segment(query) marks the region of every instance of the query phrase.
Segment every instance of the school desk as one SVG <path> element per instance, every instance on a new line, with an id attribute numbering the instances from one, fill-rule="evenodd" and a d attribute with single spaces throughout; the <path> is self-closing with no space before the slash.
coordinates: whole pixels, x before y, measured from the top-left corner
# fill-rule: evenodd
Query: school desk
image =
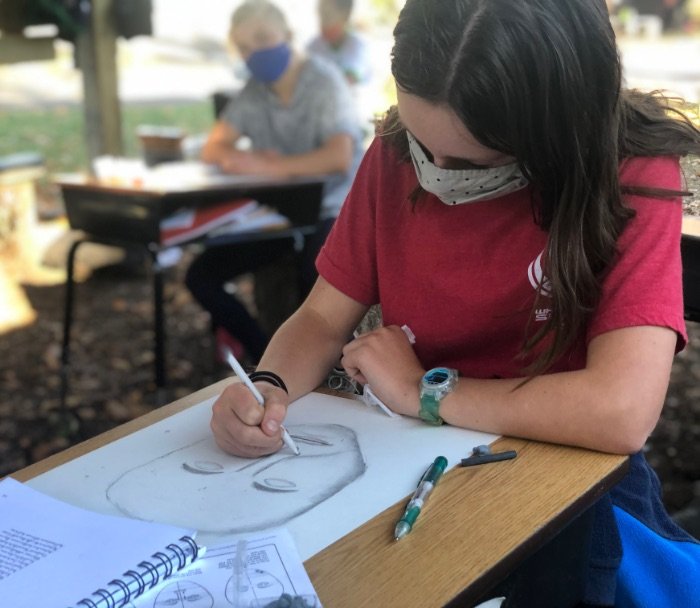
<path id="1" fill-rule="evenodd" d="M 404 499 L 305 561 L 305 566 L 325 608 L 364 608 L 473 606 L 506 579 L 519 581 L 519 592 L 526 594 L 533 588 L 538 600 L 535 604 L 539 608 L 565 608 L 565 600 L 556 599 L 554 593 L 574 593 L 582 578 L 575 568 L 585 559 L 587 527 L 575 525 L 586 518 L 590 506 L 624 476 L 627 469 L 627 457 L 531 441 L 503 438 L 494 443 L 493 450 L 517 449 L 518 455 L 513 461 L 450 470 L 440 482 L 440 496 L 431 499 L 421 516 L 421 523 L 402 541 L 393 541 L 391 533 L 405 506 Z M 221 393 L 229 378 L 12 474 L 13 478 L 24 481 Z"/>
<path id="2" fill-rule="evenodd" d="M 154 303 L 154 362 L 158 404 L 164 403 L 166 380 L 164 347 L 165 333 L 163 298 L 163 269 L 158 260 L 160 245 L 160 222 L 180 209 L 205 207 L 238 198 L 252 198 L 277 210 L 290 219 L 291 228 L 280 230 L 260 230 L 216 237 L 217 244 L 233 244 L 254 241 L 291 238 L 298 240 L 313 232 L 319 217 L 324 182 L 321 176 L 286 178 L 251 176 L 217 175 L 193 185 L 185 183 L 156 188 L 136 185 L 119 185 L 79 175 L 66 175 L 57 180 L 71 228 L 84 231 L 84 236 L 74 242 L 68 253 L 61 363 L 61 403 L 65 404 L 68 386 L 70 341 L 74 302 L 74 266 L 77 250 L 83 243 L 94 242 L 127 248 L 136 247 L 146 252 L 152 271 Z"/>

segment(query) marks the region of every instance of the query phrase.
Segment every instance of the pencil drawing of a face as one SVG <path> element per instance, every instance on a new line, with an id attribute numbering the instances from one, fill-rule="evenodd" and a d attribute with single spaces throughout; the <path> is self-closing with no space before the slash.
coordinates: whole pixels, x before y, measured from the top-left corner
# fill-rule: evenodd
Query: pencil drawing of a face
<path id="1" fill-rule="evenodd" d="M 295 456 L 286 448 L 275 454 L 258 459 L 244 459 L 225 454 L 216 445 L 211 437 L 172 452 L 126 472 L 107 488 L 107 499 L 125 515 L 149 521 L 166 521 L 171 524 L 219 534 L 246 532 L 282 525 L 319 504 L 364 474 L 366 467 L 354 430 L 344 426 L 329 424 L 304 424 L 286 427 L 301 450 L 301 456 Z"/>

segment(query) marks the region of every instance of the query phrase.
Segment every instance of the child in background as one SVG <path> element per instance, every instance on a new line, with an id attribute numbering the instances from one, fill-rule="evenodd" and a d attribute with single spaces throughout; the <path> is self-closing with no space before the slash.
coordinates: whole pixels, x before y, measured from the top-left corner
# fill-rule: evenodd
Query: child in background
<path id="1" fill-rule="evenodd" d="M 678 156 L 700 152 L 700 132 L 661 97 L 623 89 L 619 56 L 604 0 L 407 0 L 395 29 L 392 62 L 398 101 L 366 154 L 344 208 L 316 262 L 320 277 L 304 304 L 275 334 L 258 367 L 283 379 L 257 382 L 267 402 L 263 412 L 243 386 L 230 385 L 214 405 L 211 426 L 219 447 L 236 455 L 259 456 L 281 449 L 280 427 L 290 402 L 318 386 L 339 357 L 350 378 L 365 384 L 393 411 L 434 424 L 446 423 L 488 432 L 630 455 L 630 470 L 625 479 L 593 507 L 595 519 L 583 606 L 687 606 L 698 598 L 700 545 L 670 520 L 661 504 L 659 483 L 641 451 L 661 412 L 674 356 L 686 343 L 681 282 L 680 236 L 683 193 Z M 353 331 L 370 306 L 380 303 L 385 326 L 352 339 Z M 634 552 L 634 536 L 650 538 L 661 553 Z M 667 552 L 684 555 L 661 573 Z M 399 326 L 406 324 L 416 336 L 413 346 Z"/>
<path id="2" fill-rule="evenodd" d="M 231 41 L 247 64 L 251 77 L 242 90 L 229 102 L 209 135 L 202 152 L 203 161 L 218 165 L 225 173 L 290 176 L 327 174 L 320 221 L 315 234 L 307 238 L 301 256 L 301 289 L 306 294 L 316 278 L 314 263 L 316 255 L 338 214 L 351 183 L 362 153 L 360 128 L 350 91 L 337 70 L 314 57 L 306 57 L 291 46 L 292 35 L 284 15 L 277 6 L 267 0 L 247 0 L 236 9 L 232 17 L 230 32 Z M 254 271 L 294 251 L 295 241 L 288 239 L 207 248 L 188 268 L 186 283 L 193 295 L 210 314 L 221 341 L 232 342 L 231 336 L 241 342 L 250 361 L 257 361 L 270 339 L 240 301 L 226 289 L 226 284 L 241 274 Z M 252 151 L 236 149 L 236 142 L 245 135 L 252 143 Z"/>
<path id="3" fill-rule="evenodd" d="M 318 55 L 336 64 L 340 69 L 350 85 L 364 84 L 369 80 L 371 73 L 371 63 L 366 42 L 355 32 L 351 28 L 349 24 L 353 8 L 353 0 L 318 0 L 318 10 L 321 34 L 311 41 L 308 47 L 309 53 Z"/>

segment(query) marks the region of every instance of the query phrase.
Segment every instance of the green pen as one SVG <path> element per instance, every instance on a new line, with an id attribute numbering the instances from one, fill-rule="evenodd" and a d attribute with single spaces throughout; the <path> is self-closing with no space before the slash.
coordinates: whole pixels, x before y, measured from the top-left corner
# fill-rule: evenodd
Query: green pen
<path id="1" fill-rule="evenodd" d="M 421 478 L 413 495 L 407 505 L 402 518 L 396 523 L 394 534 L 396 540 L 399 540 L 408 534 L 411 530 L 431 492 L 442 475 L 447 466 L 448 462 L 444 456 L 438 456 Z"/>

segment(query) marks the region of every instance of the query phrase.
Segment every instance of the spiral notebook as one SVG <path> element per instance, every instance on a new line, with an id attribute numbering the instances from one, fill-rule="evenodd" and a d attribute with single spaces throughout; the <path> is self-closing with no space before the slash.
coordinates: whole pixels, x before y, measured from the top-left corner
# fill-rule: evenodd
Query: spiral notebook
<path id="1" fill-rule="evenodd" d="M 0 596 L 3 605 L 19 608 L 118 608 L 131 605 L 131 601 L 157 588 L 160 583 L 192 563 L 202 552 L 194 540 L 195 531 L 172 526 L 101 514 L 75 507 L 38 492 L 10 477 L 0 482 Z"/>

